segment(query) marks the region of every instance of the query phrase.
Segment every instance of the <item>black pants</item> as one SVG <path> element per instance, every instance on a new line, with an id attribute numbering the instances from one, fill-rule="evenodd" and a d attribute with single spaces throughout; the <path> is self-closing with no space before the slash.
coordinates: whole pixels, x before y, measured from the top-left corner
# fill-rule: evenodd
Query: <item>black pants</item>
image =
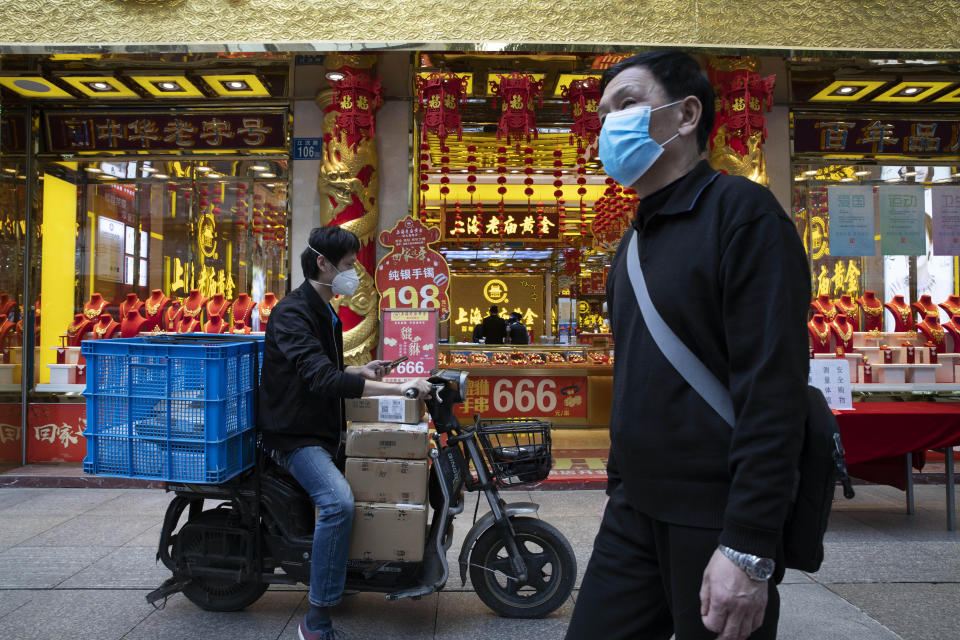
<path id="1" fill-rule="evenodd" d="M 613 640 L 617 639 L 666 640 L 676 633 L 676 640 L 713 640 L 718 636 L 704 627 L 701 620 L 699 592 L 704 571 L 717 545 L 720 530 L 673 525 L 655 520 L 635 510 L 627 504 L 622 487 L 616 487 L 606 508 L 566 636 L 567 640 Z M 750 636 L 751 640 L 775 640 L 779 613 L 779 597 L 775 584 L 778 580 L 771 580 L 763 626 Z M 784 571 L 778 570 L 778 579 Z"/>

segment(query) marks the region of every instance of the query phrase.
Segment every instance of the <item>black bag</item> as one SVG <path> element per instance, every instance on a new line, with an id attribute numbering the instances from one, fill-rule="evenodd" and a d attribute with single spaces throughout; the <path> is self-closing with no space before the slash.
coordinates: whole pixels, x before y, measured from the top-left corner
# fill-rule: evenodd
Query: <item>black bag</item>
<path id="1" fill-rule="evenodd" d="M 819 570 L 824 557 L 823 540 L 827 526 L 837 480 L 842 482 L 845 497 L 849 499 L 855 496 L 847 474 L 837 421 L 821 391 L 817 387 L 807 386 L 808 412 L 804 430 L 804 440 L 799 460 L 796 494 L 783 529 L 784 558 L 786 567 L 814 573 Z"/>

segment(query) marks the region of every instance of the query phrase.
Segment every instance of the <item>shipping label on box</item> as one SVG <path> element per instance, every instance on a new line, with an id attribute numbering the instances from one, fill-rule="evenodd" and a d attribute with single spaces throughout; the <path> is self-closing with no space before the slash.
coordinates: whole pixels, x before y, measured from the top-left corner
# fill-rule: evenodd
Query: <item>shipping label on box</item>
<path id="1" fill-rule="evenodd" d="M 383 422 L 415 424 L 420 422 L 424 413 L 424 405 L 420 400 L 407 398 L 402 396 L 373 396 L 364 398 L 347 399 L 345 403 L 346 409 L 346 419 L 358 422 Z"/>
<path id="2" fill-rule="evenodd" d="M 396 460 L 369 458 L 348 458 L 346 462 L 345 475 L 353 493 L 356 502 L 424 504 L 426 500 L 427 490 L 428 464 L 426 460 Z"/>
<path id="3" fill-rule="evenodd" d="M 428 437 L 428 424 L 424 422 L 414 425 L 377 422 L 353 422 L 348 427 L 346 443 L 346 457 L 410 459 L 424 459 L 428 457 L 429 442 Z"/>
<path id="4" fill-rule="evenodd" d="M 426 509 L 423 505 L 356 503 L 348 558 L 362 560 L 408 562 L 418 562 L 422 560 L 426 535 Z"/>

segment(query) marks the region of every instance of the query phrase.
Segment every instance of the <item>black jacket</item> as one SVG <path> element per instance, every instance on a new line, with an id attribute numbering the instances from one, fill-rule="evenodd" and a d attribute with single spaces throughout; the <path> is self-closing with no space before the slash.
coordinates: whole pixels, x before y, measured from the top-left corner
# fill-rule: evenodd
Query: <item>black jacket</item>
<path id="1" fill-rule="evenodd" d="M 513 322 L 508 325 L 508 332 L 511 344 L 520 345 L 526 345 L 530 343 L 530 339 L 528 330 L 522 322 L 516 321 L 518 322 Z"/>
<path id="2" fill-rule="evenodd" d="M 503 344 L 506 333 L 506 323 L 504 319 L 498 316 L 489 315 L 482 320 L 482 334 L 485 339 L 485 344 Z"/>
<path id="3" fill-rule="evenodd" d="M 293 291 L 274 306 L 266 330 L 259 400 L 258 425 L 262 432 L 264 447 L 286 451 L 304 446 L 321 445 L 335 456 L 345 424 L 343 398 L 356 398 L 362 395 L 365 381 L 362 377 L 344 372 L 342 329 L 339 320 L 334 324 L 334 313 L 306 280 L 301 286 Z"/>
<path id="4" fill-rule="evenodd" d="M 704 160 L 679 181 L 642 201 L 634 224 L 641 263 L 652 301 L 669 327 L 732 392 L 736 421 L 733 431 L 669 364 L 646 329 L 628 276 L 624 252 L 628 242 L 621 242 L 606 286 L 615 344 L 614 387 L 611 417 L 610 490 L 621 481 L 632 506 L 658 520 L 689 526 L 722 529 L 719 542 L 739 551 L 774 558 L 791 497 L 807 406 L 808 347 L 805 322 L 810 298 L 810 270 L 796 228 L 768 190 L 742 177 L 720 175 Z"/>

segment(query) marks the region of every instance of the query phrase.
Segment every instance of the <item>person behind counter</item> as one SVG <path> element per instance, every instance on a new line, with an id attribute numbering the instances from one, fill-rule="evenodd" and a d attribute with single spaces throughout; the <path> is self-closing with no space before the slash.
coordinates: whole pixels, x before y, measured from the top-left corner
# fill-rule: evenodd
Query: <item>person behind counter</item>
<path id="1" fill-rule="evenodd" d="M 507 333 L 507 328 L 505 320 L 499 316 L 499 309 L 497 305 L 492 305 L 489 309 L 489 315 L 483 319 L 482 325 L 482 334 L 485 339 L 485 344 L 489 345 L 494 344 L 503 344 Z"/>
<path id="2" fill-rule="evenodd" d="M 507 331 L 510 343 L 516 345 L 528 345 L 530 342 L 529 332 L 523 323 L 521 314 L 517 312 L 512 312 L 507 322 Z"/>

